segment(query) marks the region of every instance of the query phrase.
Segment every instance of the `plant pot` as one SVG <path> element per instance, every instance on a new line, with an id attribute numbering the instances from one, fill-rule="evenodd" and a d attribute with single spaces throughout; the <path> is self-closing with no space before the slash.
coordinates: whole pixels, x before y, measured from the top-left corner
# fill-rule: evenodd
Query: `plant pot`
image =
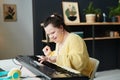
<path id="1" fill-rule="evenodd" d="M 120 16 L 116 16 L 118 21 L 119 23 L 120 21 Z"/>
<path id="2" fill-rule="evenodd" d="M 88 23 L 92 23 L 96 22 L 95 19 L 96 21 L 95 17 L 96 19 L 96 15 L 94 14 L 87 14 L 85 15 L 86 19 L 87 24 Z"/>

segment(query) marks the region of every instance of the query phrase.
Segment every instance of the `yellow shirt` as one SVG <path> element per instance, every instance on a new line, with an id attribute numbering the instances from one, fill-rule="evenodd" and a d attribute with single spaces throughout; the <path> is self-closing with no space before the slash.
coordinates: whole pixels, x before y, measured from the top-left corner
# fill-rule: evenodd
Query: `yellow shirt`
<path id="1" fill-rule="evenodd" d="M 86 45 L 83 39 L 77 35 L 73 33 L 70 33 L 64 43 L 60 51 L 59 50 L 59 54 L 57 53 L 58 49 L 58 45 L 56 43 L 56 47 L 55 52 L 54 50 L 51 54 L 51 56 L 57 56 L 56 60 L 56 64 L 60 66 L 63 66 L 68 67 L 74 69 L 78 71 L 80 71 L 80 73 L 89 77 L 90 77 L 90 75 L 94 67 L 93 68 L 94 64 L 91 63 L 89 57 Z"/>

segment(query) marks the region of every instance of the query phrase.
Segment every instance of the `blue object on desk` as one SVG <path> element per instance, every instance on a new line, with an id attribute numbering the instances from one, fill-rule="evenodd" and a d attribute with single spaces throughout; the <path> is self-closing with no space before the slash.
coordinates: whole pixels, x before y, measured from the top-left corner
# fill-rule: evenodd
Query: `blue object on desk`
<path id="1" fill-rule="evenodd" d="M 21 71 L 17 69 L 14 69 L 14 68 L 10 71 L 5 71 L 1 69 L 0 74 L 0 80 L 19 80 L 21 73 Z"/>
<path id="2" fill-rule="evenodd" d="M 0 77 L 6 76 L 7 75 L 9 71 L 1 71 L 0 73 Z"/>

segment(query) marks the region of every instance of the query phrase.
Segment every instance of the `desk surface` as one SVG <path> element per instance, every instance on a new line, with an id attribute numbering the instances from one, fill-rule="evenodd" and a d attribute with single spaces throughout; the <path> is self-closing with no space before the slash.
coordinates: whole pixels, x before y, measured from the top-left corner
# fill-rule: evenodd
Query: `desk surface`
<path id="1" fill-rule="evenodd" d="M 15 59 L 8 59 L 6 60 L 0 60 L 0 68 L 5 69 L 3 70 L 9 71 L 13 68 L 19 68 L 20 70 L 21 64 Z M 22 80 L 42 80 L 39 78 L 35 77 L 35 74 L 34 74 L 27 69 L 28 68 L 22 67 L 21 71 L 22 73 L 21 77 L 26 77 L 21 79 Z"/>

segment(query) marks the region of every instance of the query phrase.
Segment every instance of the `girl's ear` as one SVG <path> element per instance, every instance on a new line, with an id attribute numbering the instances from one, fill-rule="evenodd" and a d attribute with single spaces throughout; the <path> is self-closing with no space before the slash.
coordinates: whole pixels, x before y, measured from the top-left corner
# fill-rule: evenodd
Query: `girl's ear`
<path id="1" fill-rule="evenodd" d="M 64 26 L 60 25 L 60 29 L 63 29 L 63 27 Z"/>
<path id="2" fill-rule="evenodd" d="M 64 31 L 64 29 L 62 25 L 61 24 L 59 29 L 61 29 L 61 31 Z"/>

